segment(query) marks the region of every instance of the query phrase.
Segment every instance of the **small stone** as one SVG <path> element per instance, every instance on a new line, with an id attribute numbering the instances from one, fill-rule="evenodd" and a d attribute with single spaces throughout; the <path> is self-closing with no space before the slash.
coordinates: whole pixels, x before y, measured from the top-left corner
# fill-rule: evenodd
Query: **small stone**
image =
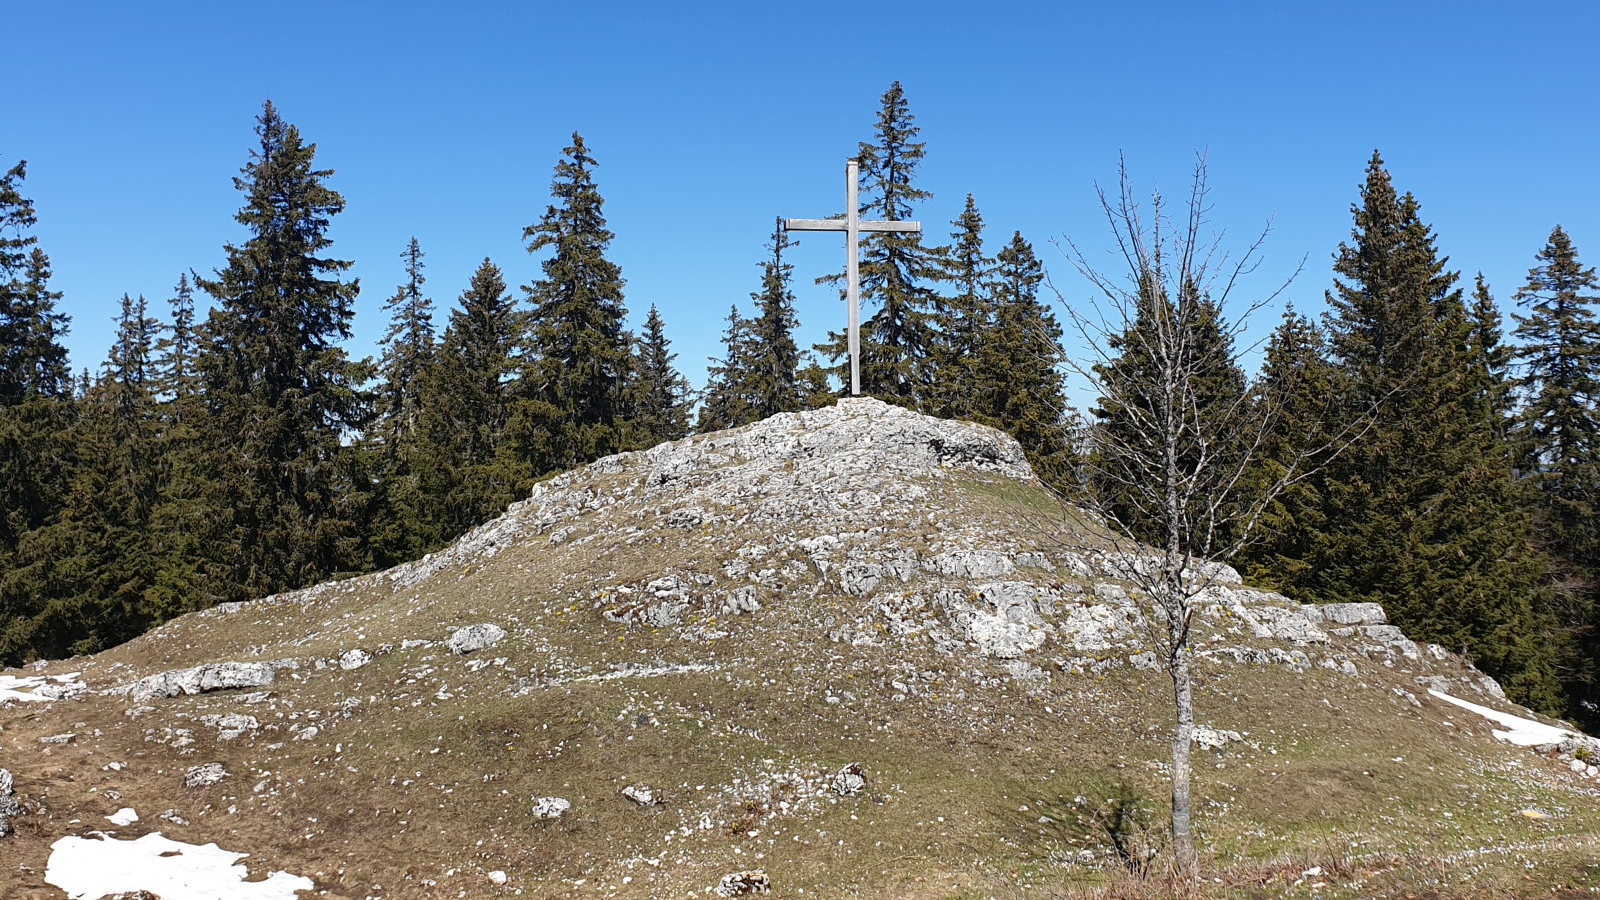
<path id="1" fill-rule="evenodd" d="M 832 782 L 832 790 L 840 796 L 848 797 L 857 795 L 864 789 L 866 782 L 861 765 L 852 762 L 840 769 L 835 775 Z"/>
<path id="2" fill-rule="evenodd" d="M 754 870 L 727 874 L 722 877 L 716 890 L 717 895 L 724 897 L 733 897 L 759 893 L 768 893 L 771 889 L 770 877 L 762 870 Z"/>
<path id="3" fill-rule="evenodd" d="M 1569 766 L 1570 770 L 1575 773 L 1583 773 L 1587 767 L 1583 761 L 1578 759 L 1574 759 L 1570 761 Z"/>
<path id="4" fill-rule="evenodd" d="M 508 880 L 508 876 L 506 872 L 502 870 L 495 870 L 488 873 L 487 877 L 493 883 L 497 885 L 502 885 L 506 884 Z"/>
<path id="5" fill-rule="evenodd" d="M 347 671 L 356 670 L 372 662 L 373 658 L 372 654 L 360 648 L 355 648 L 344 652 L 339 658 L 338 663 L 341 669 Z"/>
<path id="6" fill-rule="evenodd" d="M 454 630 L 446 641 L 448 647 L 455 655 L 465 655 L 495 645 L 506 636 L 507 632 L 499 626 L 491 623 L 481 623 Z"/>
<path id="7" fill-rule="evenodd" d="M 164 820 L 180 826 L 186 826 L 191 823 L 184 817 L 179 810 L 174 808 L 163 811 L 159 817 Z"/>
<path id="8" fill-rule="evenodd" d="M 621 792 L 622 796 L 642 806 L 652 806 L 664 803 L 664 799 L 657 791 L 645 784 L 634 784 L 624 788 Z"/>
<path id="9" fill-rule="evenodd" d="M 219 728 L 219 740 L 232 740 L 248 732 L 254 733 L 259 727 L 259 722 L 255 717 L 243 714 L 233 713 L 229 714 L 213 714 L 201 716 L 201 723 Z"/>
<path id="10" fill-rule="evenodd" d="M 8 769 L 0 768 L 0 839 L 8 836 L 12 830 L 10 819 L 21 813 L 21 808 L 14 798 L 14 776 Z"/>
<path id="11" fill-rule="evenodd" d="M 563 814 L 571 808 L 571 802 L 563 798 L 550 796 L 535 798 L 533 802 L 531 812 L 536 820 L 555 820 L 561 818 Z"/>
<path id="12" fill-rule="evenodd" d="M 1197 725 L 1191 731 L 1191 742 L 1196 745 L 1215 750 L 1220 750 L 1226 743 L 1241 740 L 1241 736 L 1238 732 L 1213 728 L 1209 726 Z"/>
<path id="13" fill-rule="evenodd" d="M 218 783 L 230 774 L 221 762 L 211 762 L 188 769 L 184 777 L 185 786 L 193 788 L 209 786 Z"/>
<path id="14" fill-rule="evenodd" d="M 139 821 L 139 817 L 136 811 L 130 807 L 125 807 L 120 809 L 115 813 L 105 818 L 113 824 L 119 826 L 127 826 Z"/>
<path id="15" fill-rule="evenodd" d="M 76 733 L 64 733 L 40 738 L 39 742 L 49 744 L 64 744 L 70 742 L 76 737 Z"/>

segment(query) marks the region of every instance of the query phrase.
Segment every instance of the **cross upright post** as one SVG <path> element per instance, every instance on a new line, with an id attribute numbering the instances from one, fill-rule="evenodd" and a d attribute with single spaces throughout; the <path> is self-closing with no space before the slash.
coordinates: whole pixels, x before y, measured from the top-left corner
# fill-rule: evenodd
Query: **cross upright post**
<path id="1" fill-rule="evenodd" d="M 847 206 L 843 218 L 827 219 L 783 219 L 783 226 L 786 231 L 841 231 L 845 233 L 847 256 L 847 342 L 850 364 L 850 396 L 860 396 L 859 237 L 861 233 L 921 233 L 921 224 L 915 221 L 861 220 L 859 216 L 859 164 L 857 159 L 849 158 L 846 167 L 846 186 Z"/>

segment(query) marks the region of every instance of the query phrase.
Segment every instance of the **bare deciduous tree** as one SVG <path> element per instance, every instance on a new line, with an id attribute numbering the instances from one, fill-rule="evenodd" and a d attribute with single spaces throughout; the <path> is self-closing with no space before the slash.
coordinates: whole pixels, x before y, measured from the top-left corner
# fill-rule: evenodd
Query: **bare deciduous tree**
<path id="1" fill-rule="evenodd" d="M 1189 635 L 1198 602 L 1229 570 L 1221 564 L 1244 548 L 1271 502 L 1358 437 L 1370 415 L 1338 430 L 1314 430 L 1312 444 L 1268 461 L 1265 443 L 1278 423 L 1281 399 L 1260 383 L 1218 406 L 1206 385 L 1236 366 L 1231 349 L 1254 313 L 1275 302 L 1300 270 L 1273 289 L 1246 300 L 1240 283 L 1255 270 L 1270 223 L 1236 259 L 1222 247 L 1222 234 L 1209 235 L 1206 169 L 1203 154 L 1197 161 L 1182 219 L 1175 223 L 1159 192 L 1153 195 L 1148 218 L 1136 199 L 1123 162 L 1116 196 L 1098 191 L 1125 272 L 1109 274 L 1092 264 L 1069 237 L 1062 251 L 1095 292 L 1087 302 L 1075 306 L 1056 293 L 1087 351 L 1065 364 L 1098 391 L 1103 410 L 1115 409 L 1118 426 L 1093 428 L 1086 463 L 1084 504 L 1105 528 L 1063 528 L 1062 541 L 1082 547 L 1111 545 L 1103 560 L 1112 573 L 1133 585 L 1150 642 L 1171 679 L 1176 717 L 1172 740 L 1172 841 L 1177 875 L 1188 879 L 1197 873 L 1192 827 L 1190 744 L 1195 724 Z M 1138 356 L 1138 366 L 1116 365 L 1131 355 Z"/>

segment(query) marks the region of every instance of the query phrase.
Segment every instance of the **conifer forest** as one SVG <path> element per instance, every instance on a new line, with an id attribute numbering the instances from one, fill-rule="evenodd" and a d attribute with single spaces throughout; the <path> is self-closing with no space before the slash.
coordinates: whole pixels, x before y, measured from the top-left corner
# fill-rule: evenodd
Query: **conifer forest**
<path id="1" fill-rule="evenodd" d="M 465 285 L 431 284 L 419 241 L 395 248 L 402 277 L 383 307 L 390 318 L 376 359 L 347 351 L 358 288 L 329 233 L 345 202 L 308 139 L 269 102 L 260 110 L 237 177 L 237 227 L 218 221 L 223 267 L 175 272 L 170 297 L 122 296 L 114 341 L 96 367 L 70 371 L 47 245 L 37 236 L 23 148 L 0 148 L 0 183 L 0 666 L 101 651 L 188 612 L 396 565 L 439 549 L 525 495 L 540 479 L 608 455 L 832 403 L 849 379 L 843 332 L 814 347 L 799 346 L 789 236 L 772 232 L 745 297 L 715 299 L 728 313 L 721 354 L 700 391 L 680 372 L 664 318 L 645 298 L 626 298 L 603 205 L 600 148 L 576 134 L 554 157 L 549 206 L 531 215 L 522 237 L 538 271 L 523 289 L 488 257 Z M 1360 420 L 1359 438 L 1328 454 L 1268 506 L 1257 536 L 1233 562 L 1249 579 L 1305 602 L 1380 602 L 1407 635 L 1460 651 L 1531 709 L 1600 726 L 1600 279 L 1559 223 L 1528 243 L 1526 282 L 1492 286 L 1446 257 L 1417 197 L 1393 181 L 1379 152 L 1350 162 L 1350 234 L 1334 249 L 1332 272 L 1310 265 L 1296 287 L 1326 292 L 1321 315 L 1286 307 L 1249 372 L 1235 324 L 1195 285 L 1195 337 L 1236 362 L 1208 373 L 1197 416 L 1250 414 L 1253 396 L 1281 397 L 1249 477 L 1268 483 L 1293 453 Z M 1125 411 L 1103 401 L 1080 411 L 1069 404 L 1070 294 L 1051 291 L 1039 248 L 1020 232 L 987 222 L 970 193 L 956 219 L 913 233 L 869 234 L 861 243 L 863 393 L 929 414 L 992 425 L 1016 437 L 1042 480 L 1068 501 L 1087 486 L 1095 430 L 1128 428 Z M 884 92 L 860 151 L 862 217 L 909 221 L 932 190 L 917 173 L 927 149 L 898 82 Z M 1146 364 L 1135 336 L 1176 299 L 1151 289 L 1099 376 L 1134 379 Z"/>

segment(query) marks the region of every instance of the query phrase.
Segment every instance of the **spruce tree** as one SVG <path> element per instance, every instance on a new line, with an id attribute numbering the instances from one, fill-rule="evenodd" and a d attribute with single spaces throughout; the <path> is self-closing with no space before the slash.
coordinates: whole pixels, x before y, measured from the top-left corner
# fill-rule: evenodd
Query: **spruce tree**
<path id="1" fill-rule="evenodd" d="M 156 343 L 154 363 L 158 429 L 156 456 L 159 463 L 158 496 L 150 527 L 156 564 L 154 582 L 145 594 L 149 615 L 157 622 L 212 605 L 226 592 L 221 582 L 215 548 L 228 544 L 229 499 L 223 493 L 214 464 L 216 457 L 207 441 L 214 438 L 209 422 L 200 363 L 203 336 L 195 321 L 193 287 L 187 272 L 182 274 L 169 303 L 171 319 L 164 336 Z"/>
<path id="2" fill-rule="evenodd" d="M 401 256 L 405 264 L 406 280 L 397 286 L 395 294 L 385 303 L 384 309 L 391 313 L 390 323 L 381 341 L 382 350 L 379 371 L 382 382 L 379 392 L 377 432 L 389 457 L 405 452 L 419 414 L 420 385 L 425 372 L 432 362 L 435 349 L 432 300 L 424 294 L 422 287 L 425 282 L 423 256 L 418 240 L 413 236 Z"/>
<path id="3" fill-rule="evenodd" d="M 157 567 L 150 516 L 157 499 L 158 446 L 150 361 L 159 324 L 148 316 L 144 300 L 123 295 L 114 341 L 101 374 L 84 398 L 68 432 L 73 454 L 66 500 L 50 522 L 26 534 L 19 545 L 14 566 L 0 581 L 0 605 L 11 613 L 0 635 L 0 658 L 55 657 L 100 651 L 138 635 L 152 622 L 145 591 L 153 584 Z"/>
<path id="4" fill-rule="evenodd" d="M 642 334 L 637 342 L 632 377 L 629 387 L 632 400 L 629 416 L 635 435 L 633 444 L 640 447 L 650 447 L 663 442 L 681 439 L 689 433 L 690 384 L 672 363 L 678 356 L 672 352 L 658 310 L 652 304 Z"/>
<path id="5" fill-rule="evenodd" d="M 1529 315 L 1515 314 L 1521 375 L 1516 384 L 1527 399 L 1519 417 L 1518 432 L 1523 469 L 1534 484 L 1558 553 L 1570 562 L 1591 555 L 1599 538 L 1597 495 L 1600 490 L 1600 325 L 1595 312 L 1600 302 L 1600 282 L 1593 267 L 1583 268 L 1569 236 L 1557 225 L 1538 257 L 1540 264 L 1530 270 L 1527 284 L 1514 295 L 1519 305 L 1529 309 Z"/>
<path id="6" fill-rule="evenodd" d="M 944 278 L 954 292 L 942 298 L 939 313 L 935 318 L 938 335 L 931 358 L 938 377 L 932 388 L 933 410 L 942 416 L 953 418 L 970 417 L 973 412 L 975 367 L 978 354 L 995 315 L 992 280 L 995 260 L 985 255 L 983 236 L 984 223 L 972 195 L 968 193 L 963 211 L 952 223 L 951 244 L 943 250 Z"/>
<path id="7" fill-rule="evenodd" d="M 426 547 L 438 547 L 500 512 L 532 482 L 532 472 L 525 460 L 513 459 L 506 439 L 525 320 L 508 291 L 500 269 L 485 257 L 449 317 L 435 364 L 423 378 L 416 462 L 419 499 L 415 530 Z"/>
<path id="8" fill-rule="evenodd" d="M 1308 601 L 1378 601 L 1408 634 L 1466 652 L 1479 666 L 1499 678 L 1519 701 L 1550 712 L 1560 707 L 1553 666 L 1561 648 L 1549 636 L 1551 622 L 1539 598 L 1545 563 L 1531 545 L 1531 530 L 1504 446 L 1499 441 L 1484 356 L 1473 349 L 1476 326 L 1420 212 L 1414 196 L 1397 194 L 1380 156 L 1374 153 L 1354 216 L 1353 241 L 1340 245 L 1327 325 L 1336 373 L 1336 391 L 1347 403 L 1346 417 L 1378 408 L 1362 439 L 1328 466 L 1323 511 L 1327 526 L 1293 590 Z"/>
<path id="9" fill-rule="evenodd" d="M 1515 412 L 1515 384 L 1510 375 L 1513 348 L 1503 343 L 1502 318 L 1482 272 L 1475 276 L 1471 307 L 1467 311 L 1470 327 L 1470 353 L 1476 372 L 1472 389 L 1496 424 L 1495 435 L 1497 442 L 1506 443 L 1510 440 L 1510 430 Z"/>
<path id="10" fill-rule="evenodd" d="M 700 410 L 697 429 L 701 433 L 742 426 L 758 420 L 756 381 L 757 360 L 761 352 L 755 337 L 751 321 L 742 317 L 736 305 L 731 308 L 723 338 L 725 353 L 722 359 L 712 359 L 708 371 L 708 381 Z"/>
<path id="11" fill-rule="evenodd" d="M 1239 429 L 1221 426 L 1249 414 L 1246 378 L 1237 363 L 1232 335 L 1217 305 L 1192 282 L 1180 283 L 1175 299 L 1149 275 L 1141 283 L 1135 317 L 1122 334 L 1109 337 L 1108 345 L 1118 356 L 1092 370 L 1110 389 L 1111 397 L 1102 397 L 1093 412 L 1098 426 L 1113 435 L 1110 442 L 1122 452 L 1134 451 L 1158 459 L 1164 451 L 1149 443 L 1160 439 L 1149 423 L 1161 413 L 1163 398 L 1154 395 L 1165 387 L 1161 374 L 1167 368 L 1182 374 L 1192 406 L 1184 412 L 1194 423 L 1174 431 L 1180 441 L 1175 462 L 1179 470 L 1188 474 L 1208 465 L 1228 471 L 1240 447 L 1211 445 L 1212 440 L 1237 438 Z M 1121 529 L 1143 540 L 1158 541 L 1160 516 L 1138 505 L 1141 494 L 1121 484 L 1093 484 L 1107 511 L 1116 518 Z M 1167 359 L 1159 357 L 1169 346 L 1179 349 L 1182 358 Z M 1208 539 L 1225 545 L 1232 542 L 1231 535 L 1215 534 Z M 1095 465 L 1097 471 L 1115 472 L 1110 466 Z"/>
<path id="12" fill-rule="evenodd" d="M 623 325 L 626 312 L 620 268 L 604 255 L 614 235 L 607 229 L 602 199 L 591 174 L 597 164 L 577 132 L 556 166 L 551 191 L 555 199 L 538 222 L 523 229 L 530 254 L 550 249 L 551 255 L 541 263 L 544 277 L 525 289 L 532 307 L 530 368 L 524 377 L 527 403 L 518 418 L 518 443 L 536 470 L 542 472 L 567 469 L 622 449 L 624 441 L 625 383 L 629 371 L 631 340 Z"/>
<path id="13" fill-rule="evenodd" d="M 169 302 L 171 322 L 165 329 L 165 335 L 155 343 L 155 393 L 162 401 L 174 404 L 173 415 L 181 419 L 183 415 L 177 407 L 200 399 L 201 391 L 198 361 L 200 336 L 196 329 L 193 290 L 188 273 L 180 273 L 180 279 Z"/>
<path id="14" fill-rule="evenodd" d="M 1572 711 L 1591 724 L 1600 719 L 1594 705 L 1600 701 L 1600 540 L 1600 386 L 1600 325 L 1595 312 L 1600 302 L 1600 282 L 1593 267 L 1584 267 L 1569 236 L 1557 225 L 1515 298 L 1529 313 L 1514 315 L 1519 343 L 1515 351 L 1521 373 L 1515 384 L 1526 400 L 1513 427 L 1521 473 L 1533 492 L 1537 530 L 1550 554 L 1557 613 L 1563 627 L 1577 638 L 1564 672 L 1574 700 Z"/>
<path id="15" fill-rule="evenodd" d="M 1251 483 L 1265 487 L 1279 482 L 1292 466 L 1316 474 L 1286 487 L 1264 508 L 1259 529 L 1237 562 L 1249 580 L 1283 588 L 1304 582 L 1310 575 L 1308 568 L 1320 536 L 1326 529 L 1322 500 L 1323 471 L 1332 455 L 1329 428 L 1334 419 L 1335 371 L 1327 356 L 1325 336 L 1316 323 L 1290 307 L 1266 344 L 1262 369 L 1252 388 L 1258 407 L 1274 410 L 1272 420 L 1264 424 L 1260 448 L 1250 475 Z M 1300 459 L 1306 448 L 1326 448 L 1309 460 Z"/>
<path id="16" fill-rule="evenodd" d="M 1030 244 L 1018 231 L 998 254 L 992 288 L 993 324 L 974 333 L 976 346 L 972 362 L 967 413 L 972 419 L 1003 429 L 1017 439 L 1042 481 L 1061 491 L 1070 491 L 1075 457 L 1072 447 L 1073 416 L 1063 391 L 1062 377 L 1056 367 L 1063 355 L 1059 344 L 1062 332 L 1053 312 L 1037 298 L 1044 271 Z"/>
<path id="17" fill-rule="evenodd" d="M 751 361 L 750 381 L 752 413 L 757 420 L 780 413 L 795 411 L 801 407 L 799 376 L 800 353 L 792 333 L 799 323 L 794 310 L 795 298 L 790 287 L 793 265 L 783 261 L 783 252 L 793 245 L 783 228 L 776 228 L 769 248 L 771 255 L 761 266 L 763 274 L 761 290 L 750 295 L 757 313 L 749 324 L 754 353 Z"/>
<path id="18" fill-rule="evenodd" d="M 333 171 L 314 168 L 315 144 L 304 144 L 297 128 L 284 120 L 269 100 L 257 121 L 258 145 L 234 182 L 247 201 L 235 218 L 249 233 L 243 245 L 226 244 L 227 266 L 199 284 L 219 302 L 210 315 L 201 361 L 210 411 L 211 442 L 224 496 L 232 498 L 229 544 L 220 560 L 230 571 L 226 581 L 235 597 L 252 597 L 313 583 L 363 565 L 362 526 L 365 486 L 344 437 L 366 425 L 369 403 L 360 386 L 370 377 L 371 362 L 351 360 L 339 342 L 348 339 L 359 283 L 340 279 L 352 263 L 328 257 L 330 219 L 344 209 L 344 199 L 325 183 Z"/>
<path id="19" fill-rule="evenodd" d="M 406 277 L 385 304 L 391 320 L 381 340 L 376 416 L 364 448 L 372 453 L 365 464 L 378 473 L 371 503 L 372 520 L 368 530 L 373 565 L 390 565 L 417 557 L 425 551 L 427 524 L 416 514 L 422 504 L 417 468 L 417 431 L 421 410 L 422 385 L 436 352 L 432 301 L 423 291 L 423 252 L 414 236 L 402 253 Z"/>
<path id="20" fill-rule="evenodd" d="M 869 233 L 862 238 L 859 266 L 863 312 L 877 305 L 861 327 L 861 388 L 864 393 L 913 407 L 929 403 L 933 376 L 929 362 L 936 338 L 931 309 L 938 298 L 928 285 L 943 275 L 937 253 L 922 246 L 920 233 Z M 898 222 L 913 219 L 913 203 L 933 197 L 931 193 L 914 186 L 917 167 L 925 156 L 925 142 L 915 141 L 920 132 L 910 111 L 901 84 L 897 81 L 883 94 L 875 128 L 875 141 L 859 143 L 860 172 L 864 182 L 859 213 L 864 217 Z M 846 352 L 845 335 L 832 332 L 829 342 L 816 348 L 838 361 Z M 839 282 L 844 275 L 825 276 L 820 282 Z M 847 359 L 839 370 L 848 385 Z"/>
<path id="21" fill-rule="evenodd" d="M 26 161 L 14 165 L 0 180 L 0 407 L 16 405 L 29 397 L 64 398 L 70 395 L 71 377 L 66 351 L 60 342 L 67 330 L 65 315 L 56 313 L 54 307 L 61 294 L 49 290 L 50 264 L 30 230 L 37 222 L 32 201 L 22 196 L 19 188 L 26 175 Z"/>
<path id="22" fill-rule="evenodd" d="M 66 433 L 74 414 L 71 375 L 62 341 L 67 331 L 67 318 L 54 310 L 61 293 L 49 290 L 50 264 L 31 231 L 37 220 L 32 200 L 21 196 L 21 186 L 26 174 L 26 162 L 19 162 L 0 177 L 0 573 L 10 566 L 9 557 L 25 533 L 42 526 L 54 516 L 64 499 L 72 444 Z"/>

